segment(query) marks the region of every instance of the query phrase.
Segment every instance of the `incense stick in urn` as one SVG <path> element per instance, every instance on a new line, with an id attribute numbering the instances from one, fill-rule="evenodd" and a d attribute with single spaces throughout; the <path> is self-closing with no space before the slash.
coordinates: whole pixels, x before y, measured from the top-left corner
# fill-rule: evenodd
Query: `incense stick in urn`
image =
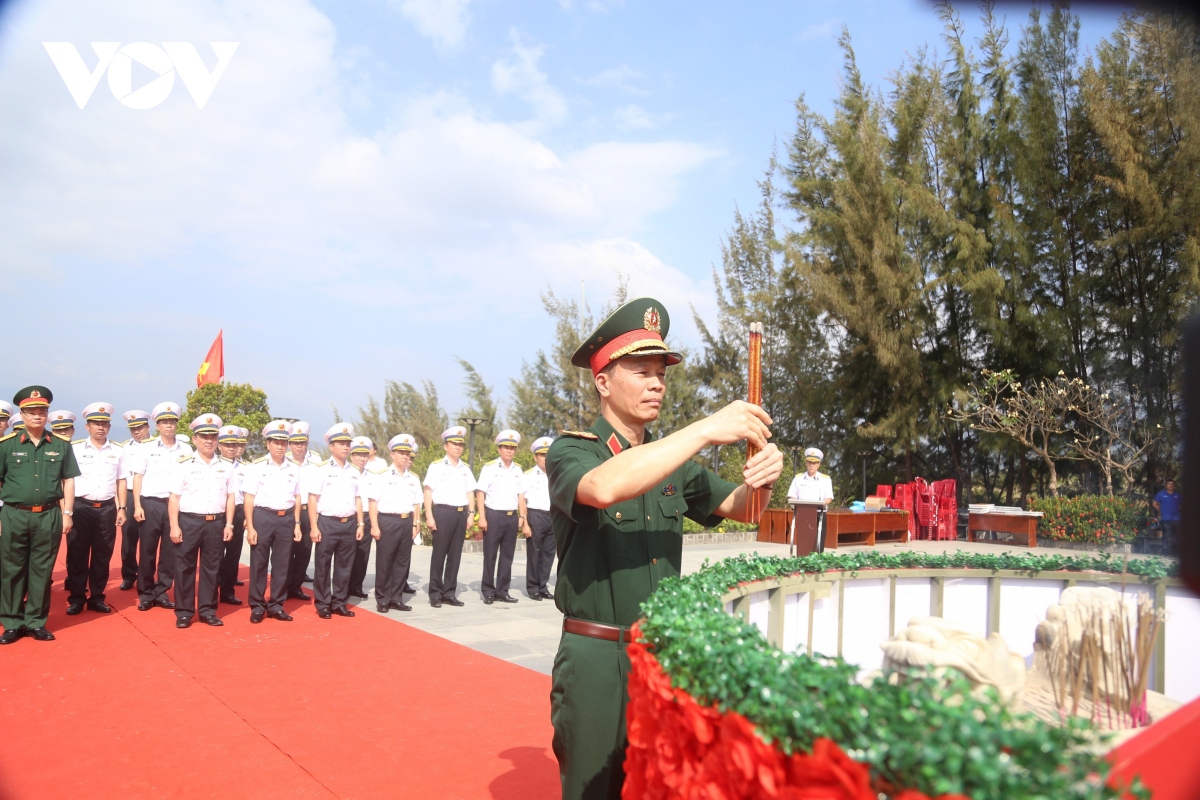
<path id="1" fill-rule="evenodd" d="M 748 354 L 748 402 L 757 405 L 762 406 L 762 368 L 761 359 L 763 326 L 761 322 L 752 322 L 750 326 Z M 752 491 L 750 501 L 750 517 L 752 521 L 758 521 L 761 516 L 762 511 L 759 491 Z M 759 452 L 759 448 L 752 443 L 747 442 L 747 462 Z"/>

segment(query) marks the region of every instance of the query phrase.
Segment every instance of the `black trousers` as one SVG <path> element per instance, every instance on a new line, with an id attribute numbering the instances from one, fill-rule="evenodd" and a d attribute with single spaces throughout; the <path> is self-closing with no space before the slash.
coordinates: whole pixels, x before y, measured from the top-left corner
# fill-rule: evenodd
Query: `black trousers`
<path id="1" fill-rule="evenodd" d="M 516 510 L 509 512 L 485 508 L 484 512 L 486 517 L 488 527 L 483 536 L 484 556 L 484 564 L 481 591 L 485 598 L 501 597 L 508 596 L 511 580 L 511 568 L 514 556 L 519 517 Z"/>
<path id="2" fill-rule="evenodd" d="M 350 576 L 349 591 L 355 594 L 363 594 L 363 583 L 367 571 L 370 554 L 371 544 L 373 540 L 371 523 L 368 515 L 364 513 L 364 535 L 362 539 L 356 541 L 354 560 Z M 376 582 L 378 582 L 378 564 L 376 568 Z"/>
<path id="3" fill-rule="evenodd" d="M 223 536 L 226 516 L 224 512 L 214 515 L 214 519 L 208 520 L 202 515 L 182 513 L 178 517 L 184 540 L 177 547 L 174 559 L 174 591 L 175 613 L 178 618 L 189 619 L 197 613 L 197 597 L 199 601 L 199 615 L 203 617 L 215 614 L 217 603 L 217 585 L 224 543 Z M 196 575 L 198 561 L 200 574 L 198 595 L 196 587 Z M 168 537 L 167 544 L 172 544 Z"/>
<path id="4" fill-rule="evenodd" d="M 139 530 L 141 525 L 134 518 L 132 489 L 129 485 L 127 493 L 126 521 L 121 530 L 121 574 L 122 580 L 138 582 L 138 590 L 141 591 L 138 566 Z"/>
<path id="5" fill-rule="evenodd" d="M 301 522 L 302 538 L 300 542 L 293 544 L 290 567 L 288 572 L 287 585 L 289 593 L 301 591 L 311 558 L 313 543 L 311 539 L 311 524 L 307 510 L 307 505 L 301 505 Z"/>
<path id="6" fill-rule="evenodd" d="M 245 516 L 243 504 L 238 504 L 235 510 L 233 536 L 231 540 L 223 543 L 223 552 L 219 575 L 219 586 L 221 595 L 234 595 L 245 537 Z"/>
<path id="7" fill-rule="evenodd" d="M 375 598 L 379 604 L 403 603 L 403 591 L 408 579 L 411 563 L 412 537 L 414 517 L 410 512 L 404 519 L 401 515 L 378 513 L 380 538 L 376 545 L 376 565 Z"/>
<path id="8" fill-rule="evenodd" d="M 295 524 L 294 510 L 287 510 L 282 517 L 275 510 L 255 507 L 253 522 L 258 537 L 257 543 L 250 548 L 249 605 L 253 611 L 272 613 L 283 610 L 282 602 L 288 595 L 288 578 L 292 553 Z M 271 592 L 269 602 L 266 598 L 268 567 L 270 571 Z"/>
<path id="9" fill-rule="evenodd" d="M 116 500 L 108 500 L 99 508 L 95 508 L 92 502 L 80 497 L 74 505 L 74 525 L 67 537 L 66 568 L 67 574 L 65 582 L 69 604 L 82 606 L 88 598 L 89 585 L 92 602 L 104 602 L 111 559 L 115 545 L 116 535 L 115 525 L 116 515 Z"/>
<path id="10" fill-rule="evenodd" d="M 346 607 L 349 591 L 350 574 L 355 553 L 357 522 L 356 517 L 338 518 L 321 515 L 318 519 L 318 527 L 321 537 L 315 548 L 314 587 L 315 604 L 318 610 L 328 610 Z"/>
<path id="11" fill-rule="evenodd" d="M 167 498 L 142 497 L 142 506 L 146 520 L 139 526 L 139 578 L 138 587 L 141 600 L 150 601 L 165 600 L 174 580 L 176 547 L 170 539 L 170 526 L 167 509 L 168 503 Z"/>
<path id="12" fill-rule="evenodd" d="M 432 532 L 433 550 L 431 558 L 429 594 L 431 600 L 440 600 L 444 597 L 456 598 L 457 579 L 467 524 L 468 511 L 466 506 L 458 507 L 438 504 L 434 506 L 433 515 L 437 530 Z"/>
<path id="13" fill-rule="evenodd" d="M 556 553 L 556 546 L 551 524 L 549 510 L 528 509 L 528 524 L 533 535 L 525 539 L 527 563 L 526 568 L 527 592 L 531 597 L 538 593 L 548 593 L 548 582 Z"/>

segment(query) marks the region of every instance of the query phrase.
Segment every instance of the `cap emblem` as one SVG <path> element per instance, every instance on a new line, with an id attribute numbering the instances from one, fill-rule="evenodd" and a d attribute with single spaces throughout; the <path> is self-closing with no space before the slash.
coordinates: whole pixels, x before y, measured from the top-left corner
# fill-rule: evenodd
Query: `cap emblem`
<path id="1" fill-rule="evenodd" d="M 654 333 L 661 333 L 661 327 L 660 316 L 657 308 L 651 306 L 645 311 L 643 319 L 645 329 Z"/>
<path id="2" fill-rule="evenodd" d="M 30 397 L 32 398 L 40 398 L 41 396 L 40 391 L 35 389 L 30 391 Z"/>
<path id="3" fill-rule="evenodd" d="M 284 430 L 286 429 L 286 425 L 285 423 L 281 423 L 277 426 L 279 430 Z"/>

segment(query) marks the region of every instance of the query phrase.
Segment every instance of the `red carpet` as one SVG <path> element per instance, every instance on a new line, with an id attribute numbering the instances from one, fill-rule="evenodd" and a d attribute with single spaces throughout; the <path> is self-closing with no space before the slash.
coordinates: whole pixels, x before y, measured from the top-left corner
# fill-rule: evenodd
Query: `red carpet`
<path id="1" fill-rule="evenodd" d="M 310 604 L 287 603 L 296 621 L 250 624 L 247 607 L 219 606 L 225 627 L 176 630 L 173 611 L 137 612 L 135 592 L 116 591 L 119 575 L 107 593 L 115 614 L 66 616 L 61 552 L 49 624 L 58 641 L 44 643 L 25 638 L 0 650 L 0 798 L 205 798 L 486 798 L 531 800 L 559 797 L 557 769 L 550 744 L 548 677 L 367 612 L 352 619 L 319 620 Z"/>

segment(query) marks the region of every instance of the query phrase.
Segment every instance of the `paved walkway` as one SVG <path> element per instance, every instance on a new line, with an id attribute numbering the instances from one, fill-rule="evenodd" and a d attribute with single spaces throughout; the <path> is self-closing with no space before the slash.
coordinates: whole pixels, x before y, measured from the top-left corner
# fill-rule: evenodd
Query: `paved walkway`
<path id="1" fill-rule="evenodd" d="M 483 554 L 466 552 L 462 557 L 459 575 L 459 598 L 466 604 L 460 608 L 445 606 L 436 609 L 429 606 L 427 596 L 431 547 L 413 547 L 411 583 L 422 591 L 406 601 L 414 608 L 412 612 L 390 612 L 386 617 L 482 652 L 546 674 L 550 673 L 561 632 L 562 617 L 552 601 L 533 601 L 525 595 L 525 558 L 523 541 L 519 541 L 513 565 L 512 595 L 520 599 L 518 603 L 485 605 L 480 594 Z M 759 542 L 692 545 L 683 548 L 683 574 L 689 574 L 700 569 L 706 559 L 716 561 L 742 553 L 757 552 L 764 555 L 787 555 L 788 546 Z M 947 541 L 880 545 L 874 549 L 886 552 L 917 550 L 936 553 L 960 550 L 989 553 L 1026 552 L 1025 548 L 1003 543 Z M 371 594 L 374 583 L 374 552 L 373 548 L 364 589 Z M 377 614 L 373 596 L 358 605 L 358 611 Z M 1029 552 L 1080 555 L 1084 553 L 1041 547 Z M 840 547 L 837 552 L 850 552 L 869 548 L 858 546 Z M 249 551 L 246 547 L 243 561 L 248 563 Z"/>

